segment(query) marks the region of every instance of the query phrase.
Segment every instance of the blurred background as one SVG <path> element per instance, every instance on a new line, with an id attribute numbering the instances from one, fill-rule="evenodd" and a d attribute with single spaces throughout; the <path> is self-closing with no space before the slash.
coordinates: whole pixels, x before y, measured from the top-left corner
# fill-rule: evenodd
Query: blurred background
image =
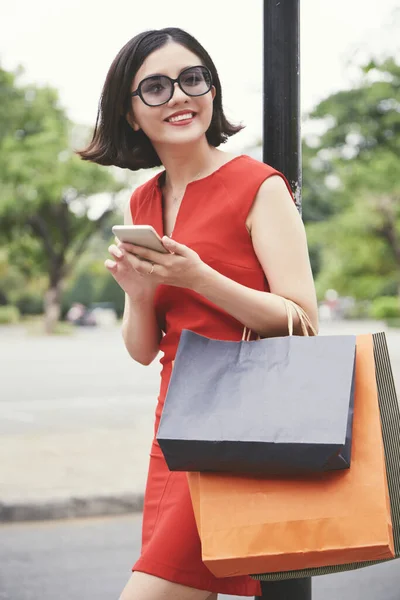
<path id="1" fill-rule="evenodd" d="M 101 320 L 101 313 L 113 307 L 120 318 L 123 308 L 123 295 L 103 266 L 113 223 L 122 223 L 122 211 L 135 187 L 155 174 L 155 170 L 135 172 L 83 163 L 72 152 L 90 140 L 102 87 L 110 63 L 122 45 L 139 31 L 173 25 L 184 27 L 199 39 L 211 54 L 221 75 L 226 112 L 232 120 L 246 124 L 246 128 L 228 141 L 224 149 L 261 158 L 262 100 L 262 1 L 253 1 L 250 9 L 242 12 L 227 1 L 202 3 L 201 10 L 189 15 L 183 2 L 141 4 L 117 0 L 111 10 L 101 11 L 93 1 L 61 3 L 39 0 L 34 3 L 3 4 L 0 31 L 0 69 L 1 84 L 0 141 L 1 154 L 0 175 L 0 322 L 34 324 L 37 316 L 46 315 L 47 332 L 66 331 L 62 326 L 71 307 L 76 306 L 70 318 L 77 319 L 83 308 L 97 308 L 95 315 L 88 314 L 79 321 L 88 325 Z M 303 114 L 303 212 L 320 303 L 324 304 L 322 316 L 376 317 L 400 321 L 399 155 L 400 115 L 399 1 L 390 0 L 380 3 L 358 0 L 331 3 L 306 0 L 301 3 L 301 98 Z"/>
<path id="2" fill-rule="evenodd" d="M 200 40 L 214 60 L 222 82 L 224 108 L 229 119 L 247 126 L 221 149 L 262 159 L 262 1 L 203 0 L 195 5 L 178 0 L 144 2 L 117 0 L 106 6 L 90 0 L 0 3 L 0 521 L 9 523 L 66 517 L 114 514 L 141 508 L 160 372 L 157 362 L 146 368 L 134 363 L 124 349 L 120 329 L 124 295 L 104 266 L 113 237 L 110 226 L 123 222 L 123 211 L 135 187 L 154 176 L 158 169 L 134 172 L 84 163 L 73 153 L 91 138 L 105 75 L 116 53 L 131 37 L 146 29 L 181 26 Z M 400 379 L 400 0 L 338 0 L 334 2 L 301 0 L 301 90 L 303 153 L 303 214 L 320 307 L 321 333 L 387 331 L 396 381 Z M 130 522 L 104 528 L 75 540 L 72 529 L 9 529 L 4 524 L 0 549 L 0 599 L 54 598 L 57 584 L 48 573 L 61 573 L 67 563 L 74 574 L 56 597 L 79 599 L 103 563 L 105 578 L 95 593 L 97 598 L 116 597 L 139 550 L 140 524 Z M 118 555 L 98 554 L 102 543 L 111 538 Z M 344 576 L 341 598 L 358 597 Z M 124 534 L 128 538 L 123 549 L 118 544 Z M 392 599 L 382 592 L 372 598 Z M 369 598 L 368 584 L 360 597 Z M 329 599 L 329 584 L 322 597 Z M 88 550 L 89 539 L 98 541 Z M 116 563 L 111 577 L 109 564 Z"/>

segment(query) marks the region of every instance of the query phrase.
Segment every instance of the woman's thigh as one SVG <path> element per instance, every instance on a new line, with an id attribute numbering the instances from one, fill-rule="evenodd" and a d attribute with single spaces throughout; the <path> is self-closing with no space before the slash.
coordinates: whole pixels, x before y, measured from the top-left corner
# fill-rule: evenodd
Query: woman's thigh
<path id="1" fill-rule="evenodd" d="M 133 572 L 118 600 L 217 600 L 217 595 L 204 591 L 185 586 L 175 583 L 150 575 L 140 572 Z"/>

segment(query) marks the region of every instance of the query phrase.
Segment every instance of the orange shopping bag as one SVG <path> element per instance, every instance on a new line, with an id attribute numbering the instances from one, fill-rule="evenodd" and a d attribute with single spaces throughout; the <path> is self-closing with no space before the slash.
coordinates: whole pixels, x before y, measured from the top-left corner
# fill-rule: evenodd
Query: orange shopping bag
<path id="1" fill-rule="evenodd" d="M 199 473 L 188 473 L 193 505 L 202 545 L 202 560 L 216 577 L 307 569 L 307 568 L 393 558 L 394 550 L 392 524 L 376 383 L 372 335 L 357 336 L 357 345 L 352 460 L 351 468 L 346 471 L 291 477 L 274 476 L 268 478 Z"/>

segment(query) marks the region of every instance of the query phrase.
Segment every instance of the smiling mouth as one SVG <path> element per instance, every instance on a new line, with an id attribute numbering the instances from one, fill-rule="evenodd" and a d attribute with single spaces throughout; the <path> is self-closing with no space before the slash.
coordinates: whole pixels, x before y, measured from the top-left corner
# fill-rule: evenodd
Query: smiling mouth
<path id="1" fill-rule="evenodd" d="M 173 123 L 189 120 L 195 117 L 196 113 L 192 112 L 188 112 L 183 114 L 175 116 L 176 117 L 171 117 L 165 120 L 166 122 Z"/>

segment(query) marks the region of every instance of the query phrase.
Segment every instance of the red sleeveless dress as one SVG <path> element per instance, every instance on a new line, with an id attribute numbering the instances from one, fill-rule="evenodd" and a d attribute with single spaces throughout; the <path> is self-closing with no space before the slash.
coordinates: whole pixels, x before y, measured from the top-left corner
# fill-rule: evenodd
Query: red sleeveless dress
<path id="1" fill-rule="evenodd" d="M 250 288 L 269 291 L 268 284 L 253 249 L 251 239 L 245 225 L 246 219 L 260 185 L 271 175 L 282 176 L 291 194 L 289 185 L 284 176 L 269 166 L 246 155 L 233 158 L 207 177 L 189 183 L 180 207 L 172 237 L 178 242 L 187 245 L 198 253 L 202 260 L 224 275 Z M 144 505 L 141 556 L 131 571 L 141 571 L 180 584 L 214 593 L 248 596 L 261 595 L 260 583 L 247 576 L 216 578 L 201 561 L 201 545 L 193 513 L 186 473 L 169 471 L 155 436 L 150 455 L 150 463 Z M 160 344 L 162 369 L 160 392 L 155 414 L 155 435 L 158 427 L 171 372 L 171 364 L 174 359 L 182 329 L 188 329 L 210 338 L 226 340 L 241 340 L 243 325 L 223 310 L 200 295 L 189 289 L 160 285 L 155 296 L 155 306 L 158 323 L 164 334 Z M 131 200 L 132 223 L 152 225 L 161 237 L 164 233 L 163 228 L 162 197 L 160 182 L 161 172 L 134 191 Z"/>

